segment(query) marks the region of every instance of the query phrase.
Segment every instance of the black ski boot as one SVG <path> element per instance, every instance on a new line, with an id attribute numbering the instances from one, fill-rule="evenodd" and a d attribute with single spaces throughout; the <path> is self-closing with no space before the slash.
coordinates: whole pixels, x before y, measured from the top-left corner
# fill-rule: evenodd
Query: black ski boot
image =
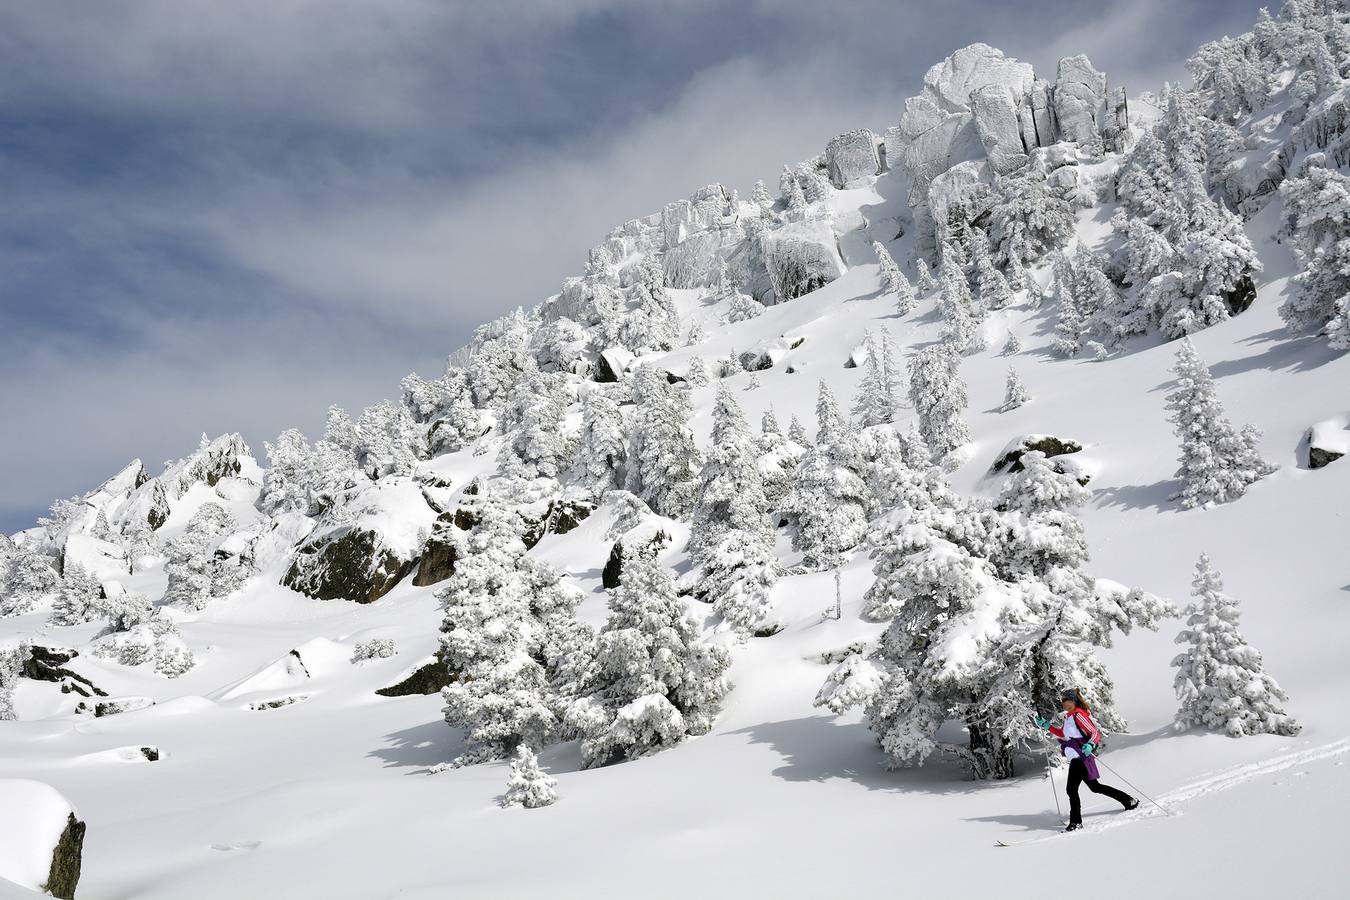
<path id="1" fill-rule="evenodd" d="M 1127 811 L 1131 811 L 1139 807 L 1140 801 L 1136 798 L 1130 797 L 1124 808 Z"/>
<path id="2" fill-rule="evenodd" d="M 1078 822 L 1070 822 L 1065 829 L 1065 832 L 1070 832 L 1082 829 L 1082 824 Z"/>

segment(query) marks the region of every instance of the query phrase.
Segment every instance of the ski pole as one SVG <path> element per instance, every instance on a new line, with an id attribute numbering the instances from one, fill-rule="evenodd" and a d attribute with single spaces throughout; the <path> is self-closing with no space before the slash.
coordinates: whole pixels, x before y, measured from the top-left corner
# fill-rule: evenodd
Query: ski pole
<path id="1" fill-rule="evenodd" d="M 1047 765 L 1047 777 L 1049 781 L 1057 812 L 1057 817 L 1061 819 L 1063 818 L 1062 810 L 1058 798 L 1058 793 L 1055 789 L 1053 778 L 1053 765 Z"/>
<path id="2" fill-rule="evenodd" d="M 1167 815 L 1172 815 L 1171 811 L 1156 800 L 1135 786 L 1116 770 L 1097 757 L 1097 762 L 1117 777 L 1128 786 L 1160 809 Z"/>

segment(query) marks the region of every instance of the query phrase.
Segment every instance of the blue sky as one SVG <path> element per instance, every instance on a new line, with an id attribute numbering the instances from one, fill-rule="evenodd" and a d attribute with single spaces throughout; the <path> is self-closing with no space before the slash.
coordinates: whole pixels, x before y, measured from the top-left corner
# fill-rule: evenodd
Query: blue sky
<path id="1" fill-rule="evenodd" d="M 72 4 L 14 3 L 0 11 L 0 422 L 0 530 L 27 527 L 57 497 L 83 492 L 136 456 L 152 468 L 195 447 L 199 432 L 241 431 L 262 459 L 262 442 L 289 425 L 316 434 L 328 403 L 358 409 L 396 393 L 399 377 L 414 369 L 432 377 L 478 323 L 517 305 L 532 306 L 581 268 L 585 250 L 613 226 L 716 180 L 741 188 L 823 148 L 829 136 L 852 127 L 892 125 L 930 64 L 978 39 L 1031 62 L 1048 78 L 1062 55 L 1083 52 L 1133 93 L 1184 77 L 1183 60 L 1199 42 L 1248 29 L 1259 2 L 935 2 L 741 3 L 587 0 L 484 3 L 150 0 Z"/>

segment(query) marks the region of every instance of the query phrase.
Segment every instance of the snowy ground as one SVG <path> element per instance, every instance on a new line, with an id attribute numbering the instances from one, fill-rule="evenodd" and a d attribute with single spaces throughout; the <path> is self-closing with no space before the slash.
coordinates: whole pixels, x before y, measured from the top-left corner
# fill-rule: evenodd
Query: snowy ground
<path id="1" fill-rule="evenodd" d="M 1078 439 L 1095 474 L 1085 520 L 1093 551 L 1092 572 L 1183 601 L 1197 554 L 1208 551 L 1244 610 L 1243 630 L 1291 697 L 1290 710 L 1306 726 L 1298 738 L 1232 738 L 1170 731 L 1175 624 L 1124 639 L 1105 653 L 1131 733 L 1111 737 L 1102 761 L 1169 808 L 1120 813 L 1087 796 L 1088 833 L 1062 838 L 1049 785 L 1029 760 L 1009 783 L 972 783 L 953 761 L 888 773 L 865 726 L 811 707 L 828 667 L 814 657 L 880 631 L 857 616 L 871 563 L 859 553 L 845 573 L 843 621 L 821 618 L 834 593 L 829 575 L 786 577 L 775 590 L 786 631 L 737 651 L 730 700 L 712 733 L 650 759 L 582 772 L 574 743 L 543 751 L 540 762 L 559 780 L 560 803 L 542 810 L 500 809 L 506 766 L 494 763 L 428 776 L 427 768 L 456 756 L 458 736 L 441 720 L 439 696 L 383 699 L 372 693 L 422 664 L 435 648 L 440 614 L 431 589 L 403 584 L 371 606 L 308 600 L 267 579 L 179 625 L 199 663 L 173 682 L 82 654 L 72 665 L 115 696 L 152 696 L 155 707 L 99 719 L 71 714 L 75 699 L 46 684 L 22 682 L 18 721 L 0 726 L 0 776 L 41 780 L 59 789 L 88 823 L 81 898 L 675 896 L 1032 896 L 1049 890 L 1070 859 L 1090 873 L 1095 896 L 1346 896 L 1344 807 L 1350 802 L 1350 669 L 1341 664 L 1350 634 L 1350 573 L 1346 550 L 1350 461 L 1310 471 L 1298 452 L 1307 427 L 1349 411 L 1350 356 L 1332 354 L 1321 340 L 1290 338 L 1276 314 L 1293 259 L 1266 239 L 1275 224 L 1267 214 L 1248 226 L 1267 268 L 1253 309 L 1195 337 L 1233 420 L 1264 429 L 1263 450 L 1282 467 L 1234 504 L 1182 513 L 1172 502 L 1177 444 L 1162 413 L 1174 348 L 1146 342 L 1107 362 L 1061 360 L 1047 352 L 1053 310 L 1018 307 L 994 314 L 987 326 L 991 348 L 964 362 L 975 444 L 953 482 L 961 491 L 994 491 L 988 465 L 1008 439 L 1033 431 Z M 867 328 L 887 328 L 906 352 L 936 339 L 938 322 L 931 298 L 902 320 L 878 294 L 868 227 L 896 211 L 889 175 L 871 189 L 840 192 L 831 202 L 860 225 L 841 242 L 849 274 L 818 292 L 717 331 L 696 351 L 710 360 L 786 335 L 807 338 L 753 390 L 736 394 L 753 423 L 765 407 L 811 422 L 818 377 L 849 399 L 862 372 L 842 365 Z M 590 591 L 585 618 L 604 620 L 602 521 L 594 520 L 535 549 Z M 30 635 L 57 645 L 80 645 L 97 627 L 50 629 L 43 613 L 0 621 L 0 640 Z M 1035 399 L 1016 412 L 998 413 L 1007 365 L 1014 364 Z M 371 636 L 395 639 L 398 656 L 351 665 L 352 645 Z M 1101 239 L 1111 207 L 1084 212 L 1081 235 Z M 430 464 L 460 474 L 492 460 L 464 454 Z M 713 388 L 697 391 L 695 429 L 706 438 Z M 1007 330 L 1018 333 L 1024 349 L 1010 360 L 997 354 Z M 276 709 L 250 705 L 290 697 L 302 699 Z M 694 292 L 680 292 L 685 312 L 697 312 Z M 159 762 L 145 761 L 142 745 L 159 749 Z M 996 840 L 1030 842 L 1001 850 Z"/>

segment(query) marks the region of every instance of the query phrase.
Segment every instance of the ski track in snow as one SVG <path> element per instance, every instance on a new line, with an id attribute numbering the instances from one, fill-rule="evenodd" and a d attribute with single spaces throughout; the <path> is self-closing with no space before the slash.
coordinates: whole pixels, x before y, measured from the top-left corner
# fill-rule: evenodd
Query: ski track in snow
<path id="1" fill-rule="evenodd" d="M 1343 739 L 1303 750 L 1286 753 L 1261 761 L 1238 765 L 1219 771 L 1185 786 L 1170 791 L 1155 798 L 1163 809 L 1140 796 L 1141 806 L 1130 814 L 1113 816 L 1110 820 L 1082 828 L 1077 834 L 1092 834 L 1149 819 L 1184 815 L 1176 807 L 1210 794 L 1230 789 L 1258 778 L 1350 752 L 1350 739 Z M 1020 846 L 1069 836 L 1068 832 L 1058 832 L 1050 835 L 1018 841 L 999 841 L 995 846 Z M 1109 772 L 1113 772 L 1106 763 L 1102 765 Z"/>

